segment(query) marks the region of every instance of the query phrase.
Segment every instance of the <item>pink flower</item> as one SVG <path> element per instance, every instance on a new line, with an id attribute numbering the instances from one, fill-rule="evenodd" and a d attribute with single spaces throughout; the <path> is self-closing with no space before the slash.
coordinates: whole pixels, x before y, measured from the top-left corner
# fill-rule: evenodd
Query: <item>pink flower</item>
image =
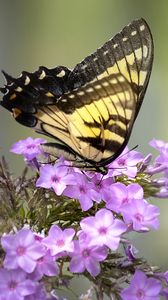
<path id="1" fill-rule="evenodd" d="M 81 273 L 85 271 L 85 269 L 93 276 L 97 276 L 100 272 L 100 266 L 99 262 L 104 260 L 107 256 L 107 248 L 105 247 L 89 246 L 87 239 L 86 240 L 85 235 L 81 234 L 79 237 L 79 240 L 74 241 L 74 249 L 73 253 L 69 253 L 72 258 L 70 262 L 70 266 L 69 267 L 71 272 L 76 273 Z"/>
<path id="2" fill-rule="evenodd" d="M 106 207 L 109 209 L 118 213 L 122 213 L 123 208 L 136 199 L 143 199 L 143 190 L 141 186 L 137 184 L 130 184 L 127 186 L 122 183 L 115 183 L 111 185 L 110 190 L 111 197 L 106 200 Z"/>
<path id="3" fill-rule="evenodd" d="M 46 165 L 41 167 L 40 170 L 40 176 L 37 181 L 36 184 L 37 187 L 49 188 L 53 188 L 53 189 L 57 195 L 61 195 L 65 189 L 67 185 L 68 185 L 74 182 L 74 178 L 73 174 L 69 174 L 68 172 L 68 168 L 58 163 L 53 166 L 51 165 Z"/>
<path id="4" fill-rule="evenodd" d="M 124 174 L 128 176 L 129 177 L 135 177 L 137 173 L 137 164 L 143 160 L 143 157 L 141 153 L 134 150 L 129 150 L 127 146 L 123 151 L 118 158 L 115 159 L 112 163 L 108 165 L 109 172 L 108 173 L 109 176 L 115 176 Z"/>
<path id="5" fill-rule="evenodd" d="M 69 228 L 62 231 L 60 227 L 56 225 L 52 225 L 49 231 L 48 236 L 49 237 L 44 238 L 42 242 L 50 251 L 52 256 L 53 256 L 65 251 L 68 252 L 72 252 L 74 248 L 74 244 L 72 240 L 75 234 L 75 233 L 74 229 Z"/>
<path id="6" fill-rule="evenodd" d="M 40 145 L 46 142 L 44 139 L 38 138 L 34 139 L 30 137 L 26 138 L 28 139 L 22 140 L 21 140 L 12 145 L 10 151 L 17 154 L 22 154 L 25 158 L 26 160 L 30 161 L 37 157 L 39 154 L 43 153 L 40 147 Z"/>
<path id="7" fill-rule="evenodd" d="M 37 264 L 35 269 L 33 273 L 30 274 L 30 278 L 33 280 L 39 280 L 44 276 L 42 275 L 51 276 L 55 276 L 59 274 L 59 270 L 58 266 L 56 262 L 56 260 L 52 255 L 51 257 L 50 251 L 47 251 L 45 255 L 37 260 Z"/>
<path id="8" fill-rule="evenodd" d="M 10 234 L 6 235 L 1 238 L 1 242 L 2 246 L 6 253 L 6 255 L 4 261 L 4 266 L 9 269 L 16 269 L 19 267 L 25 271 L 25 272 L 29 273 L 33 272 L 37 264 L 37 260 L 42 257 L 45 253 L 45 249 L 44 247 L 40 242 L 36 241 L 33 233 L 31 230 L 23 228 L 15 234 L 14 235 Z"/>
<path id="9" fill-rule="evenodd" d="M 146 200 L 142 199 L 135 199 L 135 200 L 130 203 L 132 204 L 125 205 L 123 209 L 122 208 L 122 213 L 124 220 L 128 225 L 132 225 L 133 229 L 137 231 L 149 231 L 150 228 L 158 229 L 159 227 L 159 222 L 158 218 L 159 214 L 159 208 L 153 205 L 149 204 Z"/>
<path id="10" fill-rule="evenodd" d="M 82 230 L 87 236 L 89 245 L 94 246 L 106 246 L 113 250 L 117 249 L 119 245 L 120 239 L 121 234 L 126 231 L 127 228 L 123 221 L 116 219 L 114 219 L 112 212 L 106 209 L 101 209 L 96 213 L 95 217 L 87 217 L 80 222 L 80 227 L 81 225 Z"/>
<path id="11" fill-rule="evenodd" d="M 97 192 L 95 190 L 94 186 L 91 181 L 90 182 L 88 178 L 85 174 L 77 173 L 76 171 L 75 175 L 75 179 L 73 183 L 73 185 L 69 185 L 64 191 L 64 195 L 65 195 L 72 198 L 78 199 L 80 202 L 82 209 L 85 211 L 92 207 L 93 205 L 93 200 L 96 200 L 97 196 Z"/>
<path id="12" fill-rule="evenodd" d="M 160 296 L 159 295 L 161 291 L 162 286 L 159 280 L 152 278 L 148 278 L 142 271 L 138 270 L 136 270 L 129 287 L 124 289 L 121 293 L 121 296 L 123 300 L 160 300 Z"/>
<path id="13" fill-rule="evenodd" d="M 36 285 L 38 284 L 34 282 L 29 279 L 26 278 L 27 274 L 23 271 L 20 269 L 12 270 L 8 270 L 1 268 L 0 271 L 0 299 L 5 300 L 10 300 L 14 299 L 23 300 L 25 299 L 25 296 L 33 294 L 36 290 Z"/>

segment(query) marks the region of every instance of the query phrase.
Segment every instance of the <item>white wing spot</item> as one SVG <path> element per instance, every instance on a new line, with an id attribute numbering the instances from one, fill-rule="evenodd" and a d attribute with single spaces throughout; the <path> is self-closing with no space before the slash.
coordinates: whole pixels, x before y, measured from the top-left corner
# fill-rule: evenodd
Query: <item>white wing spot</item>
<path id="1" fill-rule="evenodd" d="M 27 75 L 25 79 L 24 85 L 28 85 L 30 83 L 30 79 Z"/>
<path id="2" fill-rule="evenodd" d="M 67 102 L 67 99 L 62 99 L 61 102 Z"/>
<path id="3" fill-rule="evenodd" d="M 95 89 L 101 89 L 101 85 L 97 85 L 96 84 Z"/>
<path id="4" fill-rule="evenodd" d="M 103 56 L 104 55 L 108 54 L 109 50 L 107 50 L 103 52 Z"/>
<path id="5" fill-rule="evenodd" d="M 77 92 L 77 95 L 82 96 L 85 94 L 83 91 L 79 91 L 81 92 Z"/>
<path id="6" fill-rule="evenodd" d="M 39 77 L 40 81 L 41 80 L 45 78 L 46 74 L 44 70 L 43 69 Z"/>
<path id="7" fill-rule="evenodd" d="M 132 31 L 131 34 L 133 36 L 137 34 L 137 31 L 135 30 L 136 31 Z"/>
<path id="8" fill-rule="evenodd" d="M 75 97 L 75 95 L 74 94 L 70 94 L 68 97 L 71 99 L 74 99 Z"/>
<path id="9" fill-rule="evenodd" d="M 99 58 L 95 57 L 94 56 L 93 61 L 97 61 L 98 59 Z"/>
<path id="10" fill-rule="evenodd" d="M 109 83 L 108 82 L 104 82 L 101 84 L 105 87 L 109 86 Z"/>
<path id="11" fill-rule="evenodd" d="M 65 76 L 65 72 L 66 71 L 62 70 L 57 74 L 56 73 L 56 77 L 59 77 L 60 78 Z"/>
<path id="12" fill-rule="evenodd" d="M 145 29 L 145 25 L 141 25 L 140 27 L 140 31 L 143 31 Z"/>
<path id="13" fill-rule="evenodd" d="M 114 44 L 113 47 L 114 49 L 118 47 L 118 44 Z"/>
<path id="14" fill-rule="evenodd" d="M 15 91 L 20 92 L 24 91 L 23 90 L 19 85 L 15 90 Z"/>
<path id="15" fill-rule="evenodd" d="M 124 37 L 123 39 L 123 43 L 124 42 L 128 40 L 128 37 Z"/>
<path id="16" fill-rule="evenodd" d="M 83 70 L 85 70 L 87 68 L 87 64 L 85 64 L 80 68 Z"/>
<path id="17" fill-rule="evenodd" d="M 143 57 L 146 58 L 148 54 L 148 48 L 145 44 L 143 47 Z"/>
<path id="18" fill-rule="evenodd" d="M 109 81 L 113 84 L 117 84 L 118 80 L 117 82 L 117 79 L 114 78 Z"/>
<path id="19" fill-rule="evenodd" d="M 8 87 L 13 85 L 15 83 L 11 82 L 13 83 L 8 84 Z"/>
<path id="20" fill-rule="evenodd" d="M 94 91 L 95 90 L 91 87 L 87 89 L 86 88 L 86 92 L 90 93 Z"/>

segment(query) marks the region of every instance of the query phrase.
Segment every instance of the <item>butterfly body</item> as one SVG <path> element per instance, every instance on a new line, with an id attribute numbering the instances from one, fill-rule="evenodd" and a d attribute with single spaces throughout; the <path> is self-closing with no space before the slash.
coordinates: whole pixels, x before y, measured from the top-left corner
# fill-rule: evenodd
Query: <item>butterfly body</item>
<path id="1" fill-rule="evenodd" d="M 87 57 L 72 70 L 62 66 L 51 69 L 41 67 L 33 73 L 23 72 L 20 78 L 15 79 L 5 73 L 7 84 L 1 91 L 5 94 L 0 104 L 10 111 L 18 122 L 29 127 L 33 128 L 38 132 L 49 136 L 55 139 L 52 145 L 50 143 L 43 146 L 47 153 L 51 151 L 53 156 L 58 157 L 62 154 L 76 165 L 86 165 L 101 171 L 106 169 L 106 165 L 118 157 L 128 142 L 132 129 L 134 123 L 142 103 L 149 79 L 151 71 L 153 59 L 153 42 L 149 27 L 143 19 L 133 21 L 119 33 L 95 52 Z"/>

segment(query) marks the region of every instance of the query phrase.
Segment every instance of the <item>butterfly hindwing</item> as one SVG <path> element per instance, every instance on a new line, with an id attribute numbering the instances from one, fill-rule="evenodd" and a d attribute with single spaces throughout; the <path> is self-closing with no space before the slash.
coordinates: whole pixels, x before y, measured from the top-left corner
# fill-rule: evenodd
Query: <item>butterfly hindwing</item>
<path id="1" fill-rule="evenodd" d="M 82 160 L 96 166 L 103 166 L 115 159 L 121 152 L 127 143 L 135 120 L 142 102 L 147 86 L 151 72 L 153 57 L 153 42 L 149 27 L 143 19 L 139 19 L 134 21 L 123 29 L 123 30 L 105 44 L 94 53 L 87 57 L 71 71 L 64 67 L 57 67 L 53 69 L 49 69 L 42 67 L 37 71 L 31 74 L 24 72 L 20 78 L 14 79 L 7 74 L 6 77 L 8 81 L 6 87 L 2 89 L 5 94 L 1 103 L 4 107 L 13 112 L 15 119 L 22 124 L 33 128 L 38 132 L 48 135 L 57 141 L 54 145 L 56 156 L 60 156 L 61 151 L 76 156 Z"/>

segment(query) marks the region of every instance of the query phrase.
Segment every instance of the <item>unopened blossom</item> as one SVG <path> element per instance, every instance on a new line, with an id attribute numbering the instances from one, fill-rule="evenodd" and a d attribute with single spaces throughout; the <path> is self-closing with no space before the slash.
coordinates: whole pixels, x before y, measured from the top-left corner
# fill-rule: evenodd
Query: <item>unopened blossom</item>
<path id="1" fill-rule="evenodd" d="M 72 185 L 69 185 L 64 191 L 64 195 L 65 195 L 72 198 L 78 199 L 81 205 L 82 210 L 86 211 L 87 210 L 93 206 L 93 200 L 95 200 L 97 196 L 97 192 L 95 191 L 94 186 L 90 180 L 89 180 L 85 174 L 77 173 L 75 175 L 75 179 Z"/>
<path id="2" fill-rule="evenodd" d="M 130 184 L 127 186 L 122 183 L 115 183 L 113 184 L 112 184 L 109 190 L 110 190 L 111 197 L 109 197 L 106 201 L 106 207 L 109 209 L 118 213 L 121 213 L 125 205 L 127 205 L 136 199 L 143 199 L 143 191 L 142 187 L 138 184 Z"/>
<path id="3" fill-rule="evenodd" d="M 100 272 L 101 268 L 99 262 L 104 260 L 107 256 L 108 252 L 106 247 L 89 246 L 87 238 L 85 235 L 81 234 L 79 237 L 79 239 L 74 241 L 74 251 L 68 255 L 72 257 L 69 268 L 71 272 L 76 273 L 81 273 L 85 271 L 86 270 L 93 276 L 97 276 Z"/>
<path id="4" fill-rule="evenodd" d="M 43 153 L 40 147 L 41 144 L 46 143 L 46 140 L 40 138 L 36 138 L 34 139 L 30 137 L 26 138 L 28 139 L 22 140 L 21 140 L 12 145 L 10 151 L 16 154 L 20 154 L 23 155 L 26 160 L 30 161 L 37 157 L 38 155 Z"/>
<path id="5" fill-rule="evenodd" d="M 121 293 L 121 298 L 124 300 L 160 300 L 160 295 L 159 297 L 162 287 L 160 281 L 154 278 L 148 278 L 142 271 L 138 270 L 137 269 L 132 279 L 129 287 L 124 289 Z"/>
<path id="6" fill-rule="evenodd" d="M 132 204 L 125 205 L 122 210 L 122 214 L 125 222 L 128 225 L 132 225 L 133 229 L 136 231 L 148 231 L 152 228 L 156 230 L 157 229 L 159 228 L 159 222 L 158 218 L 159 214 L 159 208 L 154 205 L 148 203 L 146 200 L 142 199 L 135 199 L 135 200 L 130 203 Z"/>
<path id="7" fill-rule="evenodd" d="M 125 147 L 125 148 L 118 158 L 116 158 L 113 162 L 108 165 L 108 171 L 109 169 L 108 175 L 111 176 L 123 175 L 124 174 L 128 176 L 129 177 L 133 178 L 136 176 L 137 172 L 137 164 L 141 162 L 143 160 L 143 156 L 140 152 L 133 150 L 129 150 L 128 147 Z"/>
<path id="8" fill-rule="evenodd" d="M 52 256 L 53 256 L 65 251 L 68 252 L 72 252 L 74 249 L 74 245 L 73 238 L 75 234 L 75 233 L 74 229 L 70 228 L 64 229 L 66 230 L 61 230 L 61 228 L 60 227 L 56 225 L 52 225 L 50 229 L 47 237 L 43 239 L 43 243 L 50 251 Z"/>
<path id="9" fill-rule="evenodd" d="M 138 252 L 138 250 L 131 244 L 130 244 L 126 246 L 125 249 L 125 253 L 129 261 L 134 261 L 136 259 L 136 255 Z"/>
<path id="10" fill-rule="evenodd" d="M 23 271 L 20 269 L 12 270 L 8 270 L 1 268 L 0 271 L 0 299 L 5 300 L 25 300 L 25 296 L 35 293 L 36 289 L 36 283 L 29 279 L 27 279 L 27 274 Z"/>
<path id="11" fill-rule="evenodd" d="M 149 145 L 159 151 L 165 147 L 167 143 L 166 144 L 163 140 L 153 139 L 149 142 Z"/>
<path id="12" fill-rule="evenodd" d="M 75 180 L 73 174 L 71 174 L 68 172 L 68 168 L 66 166 L 62 165 L 56 163 L 55 165 L 45 165 L 40 168 L 40 176 L 37 181 L 36 184 L 37 187 L 49 188 L 53 188 L 53 189 L 57 195 L 61 195 L 65 189 L 67 185 L 72 184 L 74 181 Z"/>
<path id="13" fill-rule="evenodd" d="M 113 250 L 117 249 L 119 245 L 121 235 L 127 230 L 127 228 L 123 221 L 114 218 L 112 212 L 106 209 L 100 209 L 96 214 L 95 216 L 87 217 L 83 219 L 80 223 L 81 228 L 83 232 L 87 235 L 88 239 L 89 245 L 102 246 L 106 246 Z"/>
<path id="14" fill-rule="evenodd" d="M 164 143 L 166 142 L 160 140 L 156 140 L 154 139 L 148 144 L 153 147 L 159 151 L 159 154 L 155 160 L 154 166 L 149 166 L 148 168 L 148 172 L 151 174 L 159 173 L 164 171 L 164 172 L 167 176 L 168 172 L 168 143 Z"/>
<path id="15" fill-rule="evenodd" d="M 16 269 L 19 267 L 25 271 L 25 272 L 30 273 L 34 271 L 37 264 L 37 260 L 41 258 L 45 253 L 45 248 L 40 242 L 36 241 L 33 233 L 30 229 L 26 229 L 24 228 L 20 230 L 15 234 L 10 234 L 6 235 L 1 238 L 1 242 L 2 246 L 6 253 L 6 255 L 4 261 L 4 267 L 10 269 Z"/>

